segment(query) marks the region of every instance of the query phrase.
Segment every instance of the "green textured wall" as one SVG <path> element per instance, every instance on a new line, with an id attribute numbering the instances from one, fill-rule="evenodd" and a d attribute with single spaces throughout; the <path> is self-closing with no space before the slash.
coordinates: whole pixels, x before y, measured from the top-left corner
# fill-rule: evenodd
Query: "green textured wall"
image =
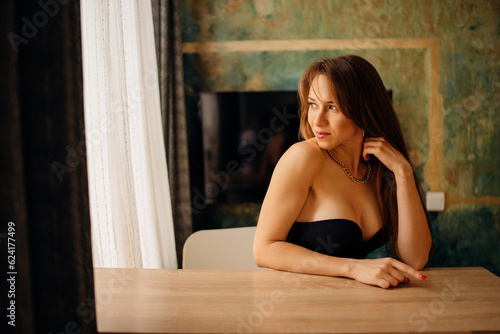
<path id="1" fill-rule="evenodd" d="M 185 50 L 184 57 L 185 86 L 188 122 L 192 188 L 203 189 L 202 176 L 201 130 L 197 112 L 197 94 L 201 91 L 235 91 L 295 90 L 301 73 L 309 63 L 320 58 L 352 53 L 368 59 L 378 70 L 387 88 L 392 89 L 394 102 L 411 153 L 411 157 L 425 190 L 445 191 L 448 205 L 444 212 L 432 215 L 436 252 L 430 264 L 434 266 L 483 266 L 500 275 L 500 221 L 500 146 L 495 142 L 499 136 L 499 101 L 500 1 L 383 1 L 263 0 L 206 1 L 182 0 L 182 31 Z M 250 203 L 241 205 L 211 205 L 194 212 L 195 229 L 255 225 L 261 205 Z M 302 40 L 311 40 L 310 50 L 250 51 L 229 51 L 224 49 L 225 42 L 248 41 L 256 43 L 266 40 Z M 317 39 L 348 40 L 359 45 L 359 49 L 320 50 L 315 45 Z M 439 41 L 431 46 L 407 46 L 420 40 Z M 208 42 L 217 42 L 219 47 L 215 52 L 204 51 Z M 379 39 L 396 39 L 400 45 L 377 44 Z M 374 40 L 374 47 L 367 47 L 366 41 Z M 438 52 L 433 59 L 432 52 Z"/>

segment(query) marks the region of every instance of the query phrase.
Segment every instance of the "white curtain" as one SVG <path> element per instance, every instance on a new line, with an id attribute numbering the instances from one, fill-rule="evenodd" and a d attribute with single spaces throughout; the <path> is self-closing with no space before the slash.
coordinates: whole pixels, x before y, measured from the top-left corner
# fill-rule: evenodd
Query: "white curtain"
<path id="1" fill-rule="evenodd" d="M 161 118 L 159 91 L 151 4 L 150 0 L 81 0 L 81 12 L 86 140 L 94 265 L 98 267 L 143 268 L 177 268 L 171 205 Z"/>

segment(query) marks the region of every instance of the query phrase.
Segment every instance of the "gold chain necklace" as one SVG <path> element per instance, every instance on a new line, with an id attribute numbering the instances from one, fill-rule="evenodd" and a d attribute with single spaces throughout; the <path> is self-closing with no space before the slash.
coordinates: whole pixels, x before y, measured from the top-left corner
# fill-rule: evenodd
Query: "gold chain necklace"
<path id="1" fill-rule="evenodd" d="M 342 167 L 342 168 L 348 177 L 354 182 L 358 184 L 361 184 L 367 182 L 369 178 L 371 170 L 371 165 L 368 160 L 366 163 L 367 165 L 367 170 L 365 176 L 361 180 L 354 177 L 351 172 L 347 169 L 343 163 L 335 158 L 331 153 L 329 150 L 325 150 L 332 160 L 333 160 Z"/>

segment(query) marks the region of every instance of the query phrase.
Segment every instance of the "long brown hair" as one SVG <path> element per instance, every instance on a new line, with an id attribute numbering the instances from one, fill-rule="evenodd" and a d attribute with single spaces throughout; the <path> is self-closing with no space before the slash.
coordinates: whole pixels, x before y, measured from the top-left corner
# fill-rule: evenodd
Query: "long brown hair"
<path id="1" fill-rule="evenodd" d="M 308 122 L 308 96 L 313 80 L 319 75 L 325 75 L 330 83 L 331 94 L 338 109 L 357 126 L 365 131 L 365 137 L 382 137 L 405 157 L 410 162 L 409 155 L 393 105 L 385 87 L 376 69 L 367 61 L 359 56 L 351 55 L 340 56 L 340 57 L 324 59 L 310 65 L 303 74 L 299 82 L 300 114 L 300 134 L 305 139 L 313 138 L 314 134 Z M 376 179 L 376 185 L 383 222 L 383 239 L 389 241 L 388 247 L 396 255 L 395 245 L 398 229 L 398 212 L 396 192 L 396 181 L 393 173 L 374 156 L 370 156 L 373 173 Z M 424 204 L 421 185 L 414 171 L 413 176 L 420 196 L 420 200 L 425 212 L 430 231 L 432 231 L 429 216 Z"/>

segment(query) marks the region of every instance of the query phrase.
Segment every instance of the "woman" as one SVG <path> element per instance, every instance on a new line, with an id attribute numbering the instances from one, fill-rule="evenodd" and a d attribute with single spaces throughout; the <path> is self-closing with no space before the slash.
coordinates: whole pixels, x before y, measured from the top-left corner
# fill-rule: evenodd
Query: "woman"
<path id="1" fill-rule="evenodd" d="M 408 154 L 392 104 L 380 77 L 374 67 L 361 57 L 349 55 L 320 61 L 310 65 L 301 77 L 299 85 L 301 133 L 305 140 L 293 145 L 281 158 L 275 168 L 261 211 L 254 241 L 254 257 L 257 265 L 274 269 L 312 274 L 349 277 L 364 283 L 386 288 L 410 281 L 404 274 L 420 279 L 426 279 L 419 271 L 427 264 L 432 242 L 428 216 L 419 191 L 420 186 L 408 158 Z M 386 242 L 401 261 L 392 258 L 364 259 L 366 255 Z"/>

